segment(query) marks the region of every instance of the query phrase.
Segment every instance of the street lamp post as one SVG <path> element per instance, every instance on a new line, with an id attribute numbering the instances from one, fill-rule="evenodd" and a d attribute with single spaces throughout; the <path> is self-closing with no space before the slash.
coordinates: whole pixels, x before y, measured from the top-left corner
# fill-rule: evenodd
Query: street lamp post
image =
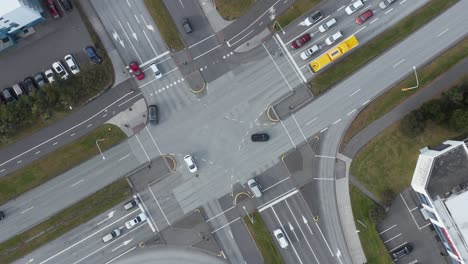
<path id="1" fill-rule="evenodd" d="M 98 139 L 97 141 L 96 139 L 96 144 L 99 151 L 101 155 L 103 160 L 105 160 L 105 156 L 104 156 L 98 143 L 98 142 L 106 140 L 104 139 Z"/>
<path id="2" fill-rule="evenodd" d="M 273 25 L 274 28 L 276 24 L 277 26 L 278 24 L 278 26 L 282 32 L 283 36 L 285 33 L 283 29 L 279 23 L 278 21 L 275 21 Z"/>
<path id="3" fill-rule="evenodd" d="M 410 90 L 415 89 L 419 87 L 419 82 L 416 70 L 416 68 L 417 67 L 413 66 L 414 74 L 415 72 L 416 81 L 416 83 L 417 81 L 416 86 L 405 88 L 402 89 L 403 92 L 406 92 Z"/>

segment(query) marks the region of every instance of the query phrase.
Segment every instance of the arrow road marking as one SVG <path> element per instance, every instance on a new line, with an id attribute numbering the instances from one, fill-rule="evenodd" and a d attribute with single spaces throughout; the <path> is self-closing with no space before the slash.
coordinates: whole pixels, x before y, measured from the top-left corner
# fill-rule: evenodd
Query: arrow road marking
<path id="1" fill-rule="evenodd" d="M 149 30 L 154 32 L 154 29 L 152 25 L 147 24 L 142 14 L 141 17 L 146 26 Z"/>
<path id="2" fill-rule="evenodd" d="M 133 239 L 129 239 L 129 240 L 124 241 L 122 244 L 110 251 L 113 252 L 120 248 L 129 244 Z"/>
<path id="3" fill-rule="evenodd" d="M 131 27 L 128 21 L 127 24 L 129 28 L 132 33 L 132 35 L 135 39 L 136 40 L 138 41 L 138 39 L 136 34 Z"/>
<path id="4" fill-rule="evenodd" d="M 308 229 L 312 236 L 313 235 L 314 235 L 308 223 L 308 221 L 303 214 L 302 217 L 304 223 L 308 228 Z"/>
<path id="5" fill-rule="evenodd" d="M 103 223 L 109 219 L 112 218 L 115 212 L 116 211 L 112 211 L 108 213 L 107 217 L 103 220 L 97 223 L 97 225 L 99 225 Z"/>
<path id="6" fill-rule="evenodd" d="M 289 227 L 291 231 L 292 231 L 295 236 L 297 241 L 299 241 L 299 239 L 295 231 L 294 232 L 294 228 L 290 222 L 288 222 Z"/>

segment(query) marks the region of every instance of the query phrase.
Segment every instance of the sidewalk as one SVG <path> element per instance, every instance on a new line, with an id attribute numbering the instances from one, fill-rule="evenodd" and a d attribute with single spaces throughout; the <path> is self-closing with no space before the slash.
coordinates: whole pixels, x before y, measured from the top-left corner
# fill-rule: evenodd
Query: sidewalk
<path id="1" fill-rule="evenodd" d="M 219 32 L 220 31 L 229 25 L 235 21 L 228 21 L 221 17 L 218 12 L 214 4 L 214 0 L 198 0 L 198 1 L 210 24 L 215 33 Z"/>

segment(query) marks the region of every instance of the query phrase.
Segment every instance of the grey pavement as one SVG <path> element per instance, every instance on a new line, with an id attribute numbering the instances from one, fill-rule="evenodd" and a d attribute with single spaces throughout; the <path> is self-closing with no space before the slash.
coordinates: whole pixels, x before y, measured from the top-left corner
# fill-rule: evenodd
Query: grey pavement
<path id="1" fill-rule="evenodd" d="M 133 104 L 107 121 L 107 123 L 113 124 L 117 126 L 129 137 L 130 137 L 138 133 L 146 126 L 147 120 L 147 105 L 145 99 L 141 98 Z"/>
<path id="2" fill-rule="evenodd" d="M 354 158 L 357 153 L 371 140 L 387 128 L 410 112 L 420 107 L 423 103 L 432 99 L 449 88 L 460 79 L 467 74 L 468 62 L 468 58 L 466 58 L 454 66 L 428 85 L 423 89 L 416 90 L 416 93 L 408 93 L 408 99 L 403 102 L 387 113 L 363 129 L 352 138 L 344 147 L 343 154 L 349 157 Z"/>
<path id="3" fill-rule="evenodd" d="M 214 32 L 218 32 L 220 31 L 232 23 L 234 22 L 232 21 L 228 21 L 221 17 L 215 6 L 216 2 L 211 0 L 198 0 L 199 3 L 212 28 Z"/>

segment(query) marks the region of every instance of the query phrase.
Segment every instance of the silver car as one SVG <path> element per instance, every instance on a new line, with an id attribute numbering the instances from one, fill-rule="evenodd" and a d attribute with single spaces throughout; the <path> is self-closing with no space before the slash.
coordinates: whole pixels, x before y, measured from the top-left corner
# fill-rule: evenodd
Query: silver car
<path id="1" fill-rule="evenodd" d="M 379 3 L 379 7 L 382 9 L 386 9 L 389 5 L 395 2 L 397 0 L 384 0 Z"/>

